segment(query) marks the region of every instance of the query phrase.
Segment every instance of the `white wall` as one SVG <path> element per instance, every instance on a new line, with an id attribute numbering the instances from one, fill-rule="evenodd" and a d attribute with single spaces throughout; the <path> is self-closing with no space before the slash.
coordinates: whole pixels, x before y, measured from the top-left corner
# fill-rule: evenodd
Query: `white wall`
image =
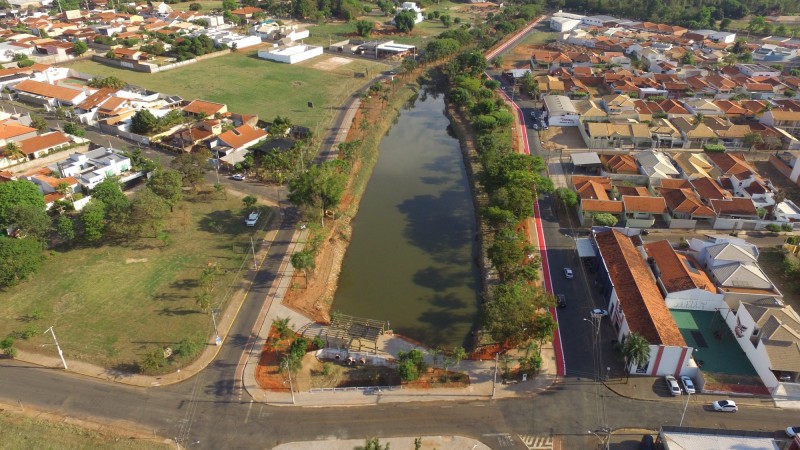
<path id="1" fill-rule="evenodd" d="M 323 54 L 323 47 L 299 45 L 277 51 L 271 50 L 259 50 L 258 55 L 261 58 L 273 61 L 291 64 L 297 63 Z"/>
<path id="2" fill-rule="evenodd" d="M 778 384 L 778 380 L 770 369 L 769 359 L 763 345 L 759 345 L 758 348 L 754 347 L 749 338 L 752 334 L 753 330 L 755 326 L 755 322 L 748 312 L 740 303 L 736 314 L 731 313 L 724 317 L 727 324 L 736 339 L 760 377 L 765 386 L 772 391 Z M 742 337 L 737 336 L 735 330 L 738 323 L 747 328 L 743 333 Z"/>
<path id="3" fill-rule="evenodd" d="M 687 290 L 668 294 L 665 299 L 668 309 L 698 310 L 707 311 L 716 311 L 722 308 L 727 309 L 723 294 L 712 293 L 706 290 L 694 288 L 696 289 Z"/>

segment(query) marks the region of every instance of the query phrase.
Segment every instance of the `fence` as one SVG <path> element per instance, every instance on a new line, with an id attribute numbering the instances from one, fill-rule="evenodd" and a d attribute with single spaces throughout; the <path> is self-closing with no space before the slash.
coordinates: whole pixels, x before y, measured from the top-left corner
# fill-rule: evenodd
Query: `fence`
<path id="1" fill-rule="evenodd" d="M 115 67 L 147 73 L 156 73 L 174 69 L 196 63 L 196 62 L 229 54 L 232 50 L 222 50 L 215 52 L 198 56 L 194 58 L 183 61 L 162 65 L 150 63 L 145 63 L 134 61 L 122 61 L 99 55 L 92 55 L 92 59 L 98 62 Z"/>
<path id="2" fill-rule="evenodd" d="M 335 388 L 313 388 L 308 391 L 311 393 L 328 393 L 351 392 L 362 391 L 366 394 L 375 394 L 379 393 L 383 391 L 388 391 L 401 390 L 403 386 L 367 386 L 363 387 L 357 387 Z"/>

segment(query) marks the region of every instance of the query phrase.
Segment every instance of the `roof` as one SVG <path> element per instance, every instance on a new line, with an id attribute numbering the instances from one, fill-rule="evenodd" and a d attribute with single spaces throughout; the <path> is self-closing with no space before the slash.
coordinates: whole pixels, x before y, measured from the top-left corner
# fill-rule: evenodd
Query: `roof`
<path id="1" fill-rule="evenodd" d="M 706 157 L 705 153 L 679 152 L 672 155 L 672 157 L 675 162 L 689 179 L 701 177 L 719 177 L 721 173 Z"/>
<path id="2" fill-rule="evenodd" d="M 27 155 L 40 151 L 50 149 L 62 145 L 69 144 L 69 138 L 59 131 L 52 132 L 36 136 L 19 142 L 20 147 L 23 153 Z"/>
<path id="3" fill-rule="evenodd" d="M 669 209 L 674 213 L 681 213 L 688 214 L 693 217 L 703 217 L 707 218 L 716 216 L 713 210 L 705 205 L 697 194 L 690 188 L 682 188 L 674 189 L 661 187 L 661 193 Z"/>
<path id="4" fill-rule="evenodd" d="M 716 294 L 716 288 L 708 276 L 702 269 L 701 265 L 692 257 L 675 251 L 669 241 L 661 240 L 643 245 L 647 255 L 653 259 L 658 269 L 660 280 L 667 292 L 671 293 L 694 289 L 702 289 Z"/>
<path id="5" fill-rule="evenodd" d="M 741 154 L 735 153 L 710 153 L 706 156 L 726 175 L 734 175 L 756 173 L 747 162 Z"/>
<path id="6" fill-rule="evenodd" d="M 601 213 L 621 214 L 624 210 L 624 206 L 621 201 L 589 199 L 581 199 L 581 209 L 585 212 L 596 213 L 594 212 Z"/>
<path id="7" fill-rule="evenodd" d="M 574 153 L 570 154 L 570 158 L 574 165 L 578 166 L 591 165 L 600 165 L 601 163 L 599 156 L 596 152 L 584 152 L 582 153 Z"/>
<path id="8" fill-rule="evenodd" d="M 646 124 L 638 123 L 626 123 L 622 124 L 598 122 L 588 122 L 587 125 L 589 135 L 593 138 L 601 138 L 606 137 L 611 138 L 615 137 L 650 138 L 650 132 L 649 128 Z"/>
<path id="9" fill-rule="evenodd" d="M 770 280 L 763 272 L 757 264 L 753 263 L 744 263 L 736 261 L 713 267 L 710 269 L 720 286 L 739 288 L 771 289 L 773 286 Z"/>
<path id="10" fill-rule="evenodd" d="M 576 191 L 581 198 L 584 199 L 610 200 L 606 192 L 612 190 L 612 185 L 611 180 L 605 177 L 593 177 L 576 175 L 571 178 Z"/>
<path id="11" fill-rule="evenodd" d="M 661 214 L 666 212 L 666 205 L 664 197 L 648 197 L 623 195 L 622 199 L 626 212 L 636 212 L 656 214 Z"/>
<path id="12" fill-rule="evenodd" d="M 266 137 L 268 133 L 263 130 L 253 128 L 248 125 L 243 125 L 233 130 L 226 131 L 218 136 L 218 139 L 233 148 L 239 149 Z"/>
<path id="13" fill-rule="evenodd" d="M 689 181 L 692 186 L 702 198 L 709 200 L 712 199 L 724 199 L 731 198 L 732 194 L 726 190 L 724 190 L 714 179 L 707 177 L 700 177 Z"/>
<path id="14" fill-rule="evenodd" d="M 800 121 L 800 111 L 791 111 L 776 109 L 771 110 L 764 114 L 771 114 L 774 120 L 789 121 Z"/>
<path id="15" fill-rule="evenodd" d="M 751 247 L 744 246 L 729 242 L 720 242 L 722 243 L 712 245 L 705 247 L 706 252 L 712 257 L 717 260 L 725 260 L 745 262 L 756 262 L 759 254 Z"/>
<path id="16" fill-rule="evenodd" d="M 83 93 L 83 91 L 70 88 L 50 84 L 33 80 L 25 80 L 14 86 L 15 90 L 49 98 L 53 98 L 64 101 L 71 102 L 77 97 Z"/>
<path id="17" fill-rule="evenodd" d="M 614 173 L 627 174 L 639 174 L 638 167 L 633 156 L 626 153 L 627 154 L 603 155 L 602 158 L 610 171 Z"/>
<path id="18" fill-rule="evenodd" d="M 719 450 L 741 450 L 745 449 L 750 450 L 778 450 L 774 437 L 755 437 L 744 432 L 740 435 L 713 433 L 687 432 L 671 431 L 669 432 L 662 432 L 664 443 L 664 447 L 671 450 L 690 449 Z"/>
<path id="19" fill-rule="evenodd" d="M 566 114 L 577 114 L 577 111 L 568 96 L 548 95 L 543 97 L 546 110 L 547 109 L 551 116 L 557 114 L 565 115 Z"/>
<path id="20" fill-rule="evenodd" d="M 89 110 L 97 106 L 114 94 L 118 90 L 111 88 L 101 88 L 94 93 L 89 96 L 82 102 L 78 106 L 77 104 L 77 108 L 85 110 Z"/>
<path id="21" fill-rule="evenodd" d="M 9 139 L 30 133 L 35 133 L 37 130 L 34 128 L 15 122 L 11 121 L 7 121 L 0 123 L 0 139 Z"/>
<path id="22" fill-rule="evenodd" d="M 750 216 L 757 216 L 758 214 L 752 200 L 748 198 L 734 197 L 727 199 L 710 199 L 710 203 L 717 215 Z"/>
<path id="23" fill-rule="evenodd" d="M 661 345 L 685 347 L 686 343 L 672 317 L 647 265 L 630 239 L 622 233 L 613 229 L 595 234 L 595 239 L 630 330 L 641 335 L 652 345 Z"/>
<path id="24" fill-rule="evenodd" d="M 213 116 L 221 111 L 226 108 L 226 105 L 217 103 L 200 100 L 194 100 L 185 107 L 184 106 L 183 111 L 188 113 L 200 115 L 203 114 L 207 116 Z"/>
<path id="25" fill-rule="evenodd" d="M 649 150 L 637 153 L 635 157 L 639 164 L 647 176 L 651 177 L 662 178 L 668 178 L 672 176 L 677 176 L 679 172 L 664 153 L 656 151 Z"/>

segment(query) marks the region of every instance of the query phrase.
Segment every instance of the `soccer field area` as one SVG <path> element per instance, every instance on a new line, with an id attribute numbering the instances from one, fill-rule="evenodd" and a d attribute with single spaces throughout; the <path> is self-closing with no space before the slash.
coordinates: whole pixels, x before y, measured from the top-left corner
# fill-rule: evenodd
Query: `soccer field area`
<path id="1" fill-rule="evenodd" d="M 165 72 L 149 74 L 111 67 L 89 60 L 80 61 L 66 66 L 80 72 L 98 76 L 115 76 L 130 84 L 167 94 L 178 95 L 187 100 L 200 99 L 227 104 L 229 111 L 245 114 L 256 114 L 263 120 L 270 121 L 277 115 L 288 117 L 296 124 L 309 127 L 318 134 L 329 126 L 336 108 L 342 104 L 348 96 L 375 75 L 390 68 L 382 62 L 326 55 L 294 65 L 284 64 L 259 59 L 255 50 L 243 51 L 205 60 Z M 314 108 L 308 108 L 308 102 L 313 104 Z"/>

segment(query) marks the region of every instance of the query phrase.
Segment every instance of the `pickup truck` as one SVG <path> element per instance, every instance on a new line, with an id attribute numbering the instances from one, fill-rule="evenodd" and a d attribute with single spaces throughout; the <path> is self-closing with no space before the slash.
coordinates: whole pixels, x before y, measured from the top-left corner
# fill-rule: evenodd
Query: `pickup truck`
<path id="1" fill-rule="evenodd" d="M 261 213 L 258 211 L 252 211 L 244 221 L 246 226 L 251 227 L 255 226 L 259 218 Z"/>

